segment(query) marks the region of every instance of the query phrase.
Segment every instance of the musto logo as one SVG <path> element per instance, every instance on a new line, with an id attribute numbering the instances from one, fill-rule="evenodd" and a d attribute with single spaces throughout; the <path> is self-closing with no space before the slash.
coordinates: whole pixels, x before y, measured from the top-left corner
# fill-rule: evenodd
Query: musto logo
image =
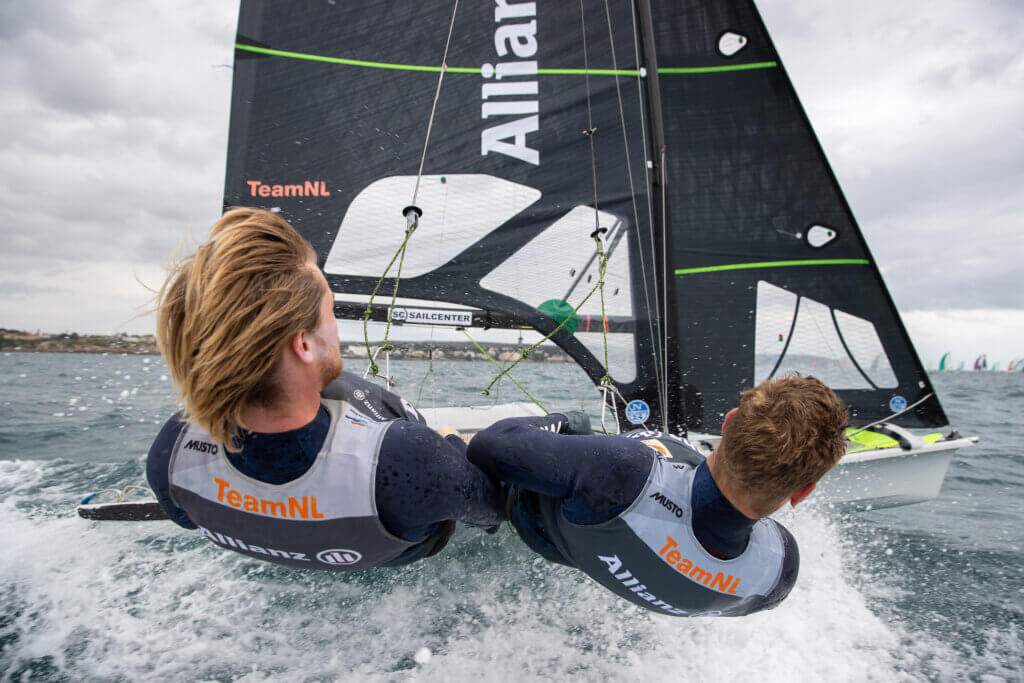
<path id="1" fill-rule="evenodd" d="M 356 564 L 362 559 L 361 553 L 348 549 L 327 549 L 319 552 L 316 556 L 320 562 L 333 566 L 344 566 Z"/>

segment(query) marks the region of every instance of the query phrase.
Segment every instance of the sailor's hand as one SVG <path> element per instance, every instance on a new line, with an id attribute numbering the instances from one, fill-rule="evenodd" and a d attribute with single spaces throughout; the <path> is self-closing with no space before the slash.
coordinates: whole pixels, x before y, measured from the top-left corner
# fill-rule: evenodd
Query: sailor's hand
<path id="1" fill-rule="evenodd" d="M 463 438 L 460 432 L 453 428 L 447 426 L 443 426 L 437 430 L 437 431 L 441 437 L 447 439 L 447 437 L 453 435 L 461 439 Z"/>
<path id="2" fill-rule="evenodd" d="M 586 412 L 573 410 L 564 412 L 567 424 L 560 432 L 564 434 L 575 435 L 591 435 L 593 432 L 589 416 Z"/>

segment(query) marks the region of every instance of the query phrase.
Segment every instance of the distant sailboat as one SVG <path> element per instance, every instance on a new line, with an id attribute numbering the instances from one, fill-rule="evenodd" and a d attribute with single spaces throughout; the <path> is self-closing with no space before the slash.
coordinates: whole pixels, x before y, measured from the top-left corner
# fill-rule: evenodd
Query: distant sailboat
<path id="1" fill-rule="evenodd" d="M 938 367 L 939 371 L 946 371 L 951 370 L 951 352 L 946 352 L 941 358 Z"/>
<path id="2" fill-rule="evenodd" d="M 975 360 L 973 369 L 976 371 L 988 369 L 987 354 L 982 354 Z"/>

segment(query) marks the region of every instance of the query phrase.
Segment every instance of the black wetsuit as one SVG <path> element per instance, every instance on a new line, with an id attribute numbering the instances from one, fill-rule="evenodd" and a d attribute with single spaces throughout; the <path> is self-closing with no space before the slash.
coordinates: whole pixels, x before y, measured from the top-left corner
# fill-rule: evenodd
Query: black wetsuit
<path id="1" fill-rule="evenodd" d="M 676 458 L 683 458 L 687 452 L 699 461 L 693 492 L 693 527 L 698 540 L 713 554 L 728 559 L 743 551 L 755 520 L 745 517 L 723 496 L 712 478 L 703 456 L 691 445 L 678 437 L 639 430 L 617 437 L 597 435 L 567 437 L 548 430 L 553 425 L 568 424 L 564 415 L 552 414 L 544 417 L 507 419 L 496 423 L 473 438 L 467 452 L 469 460 L 494 477 L 530 491 L 562 499 L 562 510 L 567 520 L 577 524 L 599 524 L 620 515 L 634 500 L 646 484 L 656 453 L 641 440 L 656 436 L 672 449 Z M 528 505 L 523 509 L 513 509 L 511 514 L 526 515 L 533 520 L 525 525 L 538 535 L 538 542 L 555 549 L 544 533 L 542 523 Z M 555 560 L 569 565 L 563 558 Z"/>
<path id="2" fill-rule="evenodd" d="M 387 430 L 380 447 L 374 490 L 378 515 L 385 528 L 400 539 L 419 542 L 436 535 L 443 525 L 453 520 L 484 527 L 499 524 L 504 518 L 500 488 L 491 478 L 467 460 L 465 443 L 456 436 L 442 437 L 406 411 L 410 419 L 397 419 Z M 281 484 L 298 478 L 312 466 L 324 443 L 329 427 L 328 413 L 322 406 L 316 417 L 302 428 L 275 434 L 244 432 L 241 452 L 226 454 L 232 466 L 247 476 L 268 484 Z M 177 413 L 164 425 L 150 449 L 147 465 L 147 478 L 161 505 L 171 520 L 186 528 L 197 527 L 171 499 L 168 475 L 169 459 L 184 424 Z M 407 563 L 440 549 L 415 546 L 390 565 Z M 371 387 L 383 395 L 378 386 L 361 383 L 370 401 Z M 397 397 L 387 393 L 389 406 L 399 406 Z M 361 379 L 345 373 L 346 382 L 360 383 Z M 377 404 L 376 410 L 385 412 L 383 405 Z"/>
<path id="3" fill-rule="evenodd" d="M 504 419 L 475 436 L 467 449 L 470 461 L 510 486 L 508 516 L 525 543 L 548 560 L 580 569 L 619 595 L 654 611 L 677 616 L 718 615 L 737 616 L 774 607 L 787 596 L 796 580 L 799 555 L 791 534 L 772 520 L 751 520 L 738 511 L 720 492 L 702 455 L 683 439 L 662 433 L 638 431 L 619 437 L 557 433 L 569 422 L 562 414 L 542 417 Z M 684 543 L 690 528 L 696 541 L 691 547 Z M 644 531 L 643 526 L 660 515 L 663 519 Z M 680 490 L 679 481 L 692 482 Z M 672 498 L 685 503 L 681 510 Z M 733 576 L 730 566 L 741 568 Z"/>

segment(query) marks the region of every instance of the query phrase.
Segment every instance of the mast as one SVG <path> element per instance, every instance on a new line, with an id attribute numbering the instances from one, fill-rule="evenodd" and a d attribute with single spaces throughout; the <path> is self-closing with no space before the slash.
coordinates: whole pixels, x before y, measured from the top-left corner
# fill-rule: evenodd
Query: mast
<path id="1" fill-rule="evenodd" d="M 667 256 L 669 252 L 667 223 L 669 215 L 668 205 L 666 150 L 658 71 L 658 65 L 654 39 L 652 14 L 649 0 L 638 0 L 638 10 L 640 25 L 639 37 L 646 71 L 646 99 L 651 136 L 653 167 L 651 175 L 651 193 L 653 210 L 652 239 L 655 249 L 655 286 L 662 338 L 659 343 L 662 349 L 661 366 L 656 373 L 656 380 L 661 386 L 660 394 L 667 404 L 660 406 L 662 430 L 669 433 L 673 428 L 686 435 L 685 405 L 669 388 L 683 383 L 669 380 L 671 366 L 674 381 L 679 373 L 678 364 L 670 362 L 669 340 L 677 337 L 675 318 L 669 315 L 669 310 L 674 310 L 676 303 L 668 286 L 668 273 Z M 682 416 L 682 420 L 669 420 L 669 414 Z"/>

